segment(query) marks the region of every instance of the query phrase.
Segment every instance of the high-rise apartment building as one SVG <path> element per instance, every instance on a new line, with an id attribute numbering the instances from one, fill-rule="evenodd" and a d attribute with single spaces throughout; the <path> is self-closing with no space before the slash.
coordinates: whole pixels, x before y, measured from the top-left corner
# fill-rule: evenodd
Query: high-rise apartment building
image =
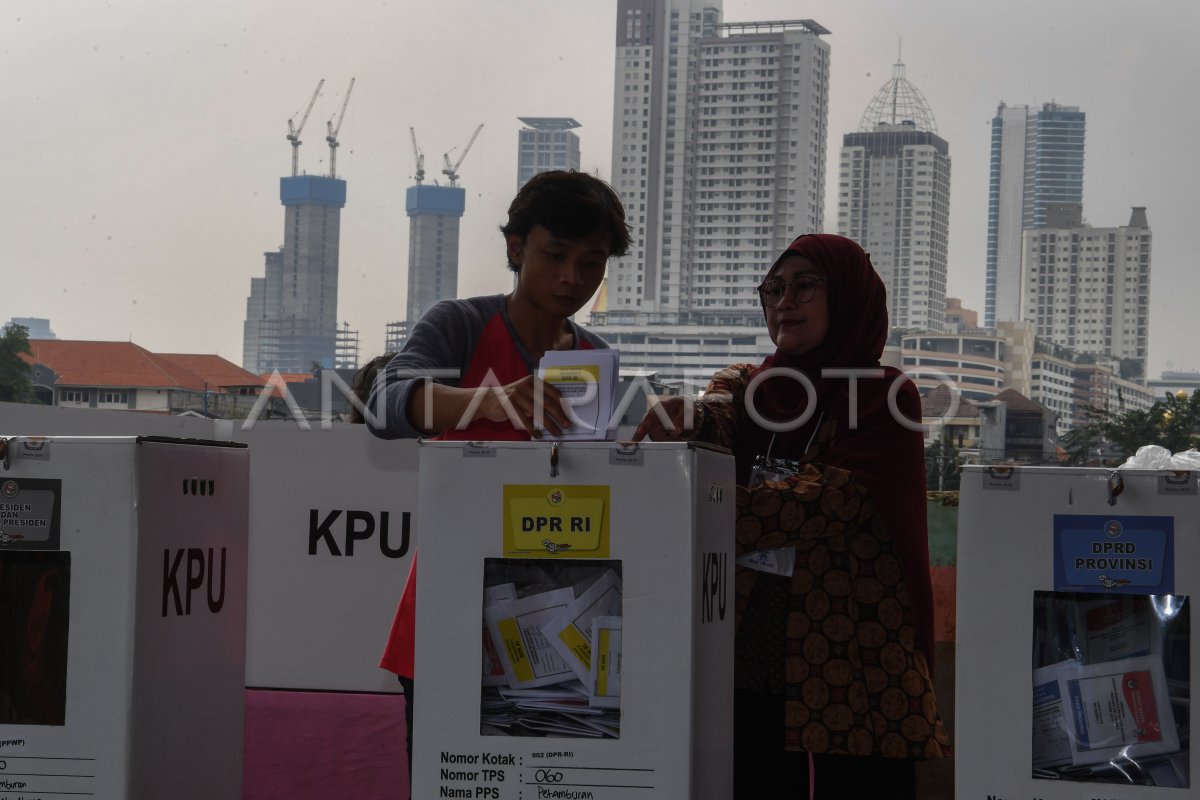
<path id="1" fill-rule="evenodd" d="M 891 327 L 937 333 L 944 331 L 951 161 L 947 142 L 938 136 L 935 119 L 919 90 L 906 79 L 904 64 L 895 64 L 892 79 L 885 84 L 867 106 L 857 132 L 844 134 L 839 166 L 838 233 L 856 240 L 870 255 L 887 288 Z"/>
<path id="2" fill-rule="evenodd" d="M 1023 240 L 1024 278 L 1021 308 L 1022 317 L 1033 324 L 1037 336 L 1082 354 L 1139 361 L 1138 377 L 1144 377 L 1148 346 L 1149 300 L 1151 260 L 1151 235 L 1145 208 L 1134 206 L 1128 226 L 1095 229 L 1082 223 L 1078 204 L 1051 204 L 1048 209 L 1046 226 L 1025 232 Z"/>
<path id="3" fill-rule="evenodd" d="M 536 174 L 552 170 L 580 170 L 580 139 L 572 130 L 581 126 L 573 118 L 529 117 L 519 117 L 525 127 L 518 132 L 518 167 L 517 188 L 519 189 Z"/>
<path id="4" fill-rule="evenodd" d="M 1007 106 L 1002 101 L 992 121 L 985 293 L 985 326 L 993 327 L 997 322 L 1020 319 L 1022 231 L 1044 227 L 1047 203 L 1082 203 L 1085 132 L 1085 113 L 1075 107 L 1046 102 L 1038 112 L 1027 106 Z"/>
<path id="5" fill-rule="evenodd" d="M 730 325 L 763 326 L 756 288 L 764 269 L 797 234 L 822 231 L 830 49 L 821 36 L 830 32 L 812 20 L 723 23 L 721 0 L 618 0 L 611 182 L 624 202 L 633 237 L 630 253 L 610 266 L 605 324 Z"/>
<path id="6" fill-rule="evenodd" d="M 278 369 L 282 372 L 308 372 L 316 365 L 329 368 L 334 366 L 337 325 L 340 213 L 346 202 L 346 181 L 312 174 L 280 178 L 280 197 L 285 210 L 284 244 L 279 252 L 267 252 L 264 278 L 252 278 L 244 331 L 243 367 L 256 373 Z"/>

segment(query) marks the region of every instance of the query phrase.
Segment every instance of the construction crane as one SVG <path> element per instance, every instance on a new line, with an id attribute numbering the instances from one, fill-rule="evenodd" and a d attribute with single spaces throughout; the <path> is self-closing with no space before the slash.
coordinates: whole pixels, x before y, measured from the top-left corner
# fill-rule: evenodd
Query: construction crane
<path id="1" fill-rule="evenodd" d="M 424 178 L 424 156 L 418 146 L 414 128 L 410 126 L 410 133 L 416 170 L 414 178 L 417 185 L 421 185 Z"/>
<path id="2" fill-rule="evenodd" d="M 453 150 L 444 154 L 444 168 L 442 171 L 449 179 L 451 188 L 457 186 L 458 170 L 482 128 L 483 124 L 481 122 L 475 130 L 463 149 L 457 160 L 452 165 L 450 159 L 450 154 Z"/>
<path id="3" fill-rule="evenodd" d="M 336 116 L 336 125 L 332 116 L 327 123 L 328 134 L 326 140 L 330 149 L 330 167 L 329 178 L 336 178 L 336 150 L 338 146 L 337 135 L 340 129 L 355 81 L 352 77 L 340 110 Z"/>
<path id="4" fill-rule="evenodd" d="M 289 132 L 286 138 L 292 145 L 292 168 L 291 175 L 295 177 L 298 173 L 298 154 L 301 143 L 300 134 L 306 122 L 324 83 L 324 79 L 320 79 L 298 127 L 293 125 L 295 114 L 288 121 Z"/>

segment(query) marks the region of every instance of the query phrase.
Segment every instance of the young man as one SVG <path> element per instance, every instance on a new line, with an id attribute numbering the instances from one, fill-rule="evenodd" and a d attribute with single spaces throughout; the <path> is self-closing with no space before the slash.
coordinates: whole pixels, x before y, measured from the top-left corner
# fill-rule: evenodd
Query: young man
<path id="1" fill-rule="evenodd" d="M 423 436 L 460 440 L 528 440 L 539 422 L 554 435 L 569 423 L 558 392 L 533 375 L 542 356 L 549 350 L 607 348 L 603 340 L 577 326 L 571 319 L 600 287 L 608 259 L 626 254 L 630 239 L 622 204 L 610 185 L 585 173 L 554 171 L 537 174 L 517 193 L 508 210 L 508 222 L 499 229 L 504 237 L 508 266 L 516 275 L 516 287 L 508 294 L 438 302 L 417 322 L 405 344 L 376 381 L 369 402 L 368 426 L 382 438 L 412 438 Z M 416 560 L 415 556 L 380 666 L 398 674 L 405 689 L 411 773 L 413 647 Z"/>

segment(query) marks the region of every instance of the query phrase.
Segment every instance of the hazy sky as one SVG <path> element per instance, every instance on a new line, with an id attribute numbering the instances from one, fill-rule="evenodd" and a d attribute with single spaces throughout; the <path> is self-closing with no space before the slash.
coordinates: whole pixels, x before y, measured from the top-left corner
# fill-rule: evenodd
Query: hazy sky
<path id="1" fill-rule="evenodd" d="M 408 127 L 415 127 L 429 177 L 441 178 L 442 153 L 463 145 L 480 122 L 485 127 L 459 170 L 468 205 L 462 223 L 460 295 L 505 291 L 510 284 L 497 227 L 516 188 L 517 116 L 571 116 L 579 121 L 584 169 L 610 175 L 615 0 L 395 0 L 337 3 L 320 0 L 111 0 L 0 0 L 0 93 L 5 151 L 0 172 L 0 322 L 15 316 L 47 317 L 60 338 L 126 340 L 160 352 L 215 352 L 240 364 L 245 303 L 252 277 L 263 275 L 263 253 L 283 243 L 277 180 L 291 170 L 286 121 L 306 105 L 320 77 L 327 80 L 302 137 L 301 170 L 324 174 L 329 169 L 324 122 L 336 113 L 352 76 L 357 80 L 339 136 L 338 174 L 349 182 L 342 224 L 339 318 L 361 332 L 364 359 L 382 349 L 386 322 L 404 318 L 408 230 L 403 197 L 414 170 Z M 1019 106 L 1055 100 L 1087 112 L 1084 215 L 1095 227 L 1127 224 L 1131 206 L 1146 206 L 1153 233 L 1151 376 L 1168 367 L 1199 369 L 1194 238 L 1200 168 L 1194 36 L 1200 25 L 1200 5 L 1191 0 L 1116 2 L 1108 0 L 863 0 L 724 0 L 725 22 L 812 18 L 832 31 L 826 230 L 836 230 L 836 166 L 842 133 L 854 130 L 869 100 L 890 76 L 900 40 L 909 78 L 929 102 L 952 155 L 949 292 L 983 313 L 989 123 L 1000 100 Z"/>

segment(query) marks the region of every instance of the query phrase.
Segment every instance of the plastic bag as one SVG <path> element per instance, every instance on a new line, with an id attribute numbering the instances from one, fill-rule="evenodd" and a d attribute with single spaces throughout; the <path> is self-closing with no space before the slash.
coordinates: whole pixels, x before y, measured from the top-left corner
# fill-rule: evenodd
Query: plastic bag
<path id="1" fill-rule="evenodd" d="M 1183 470 L 1200 470 L 1200 451 L 1192 447 L 1191 449 L 1177 453 L 1172 456 L 1172 464 L 1174 469 Z"/>
<path id="2" fill-rule="evenodd" d="M 1173 454 L 1167 449 L 1158 445 L 1146 445 L 1139 448 L 1135 454 L 1127 459 L 1119 468 L 1124 469 L 1177 470 L 1200 470 L 1200 452 L 1195 448 Z"/>

